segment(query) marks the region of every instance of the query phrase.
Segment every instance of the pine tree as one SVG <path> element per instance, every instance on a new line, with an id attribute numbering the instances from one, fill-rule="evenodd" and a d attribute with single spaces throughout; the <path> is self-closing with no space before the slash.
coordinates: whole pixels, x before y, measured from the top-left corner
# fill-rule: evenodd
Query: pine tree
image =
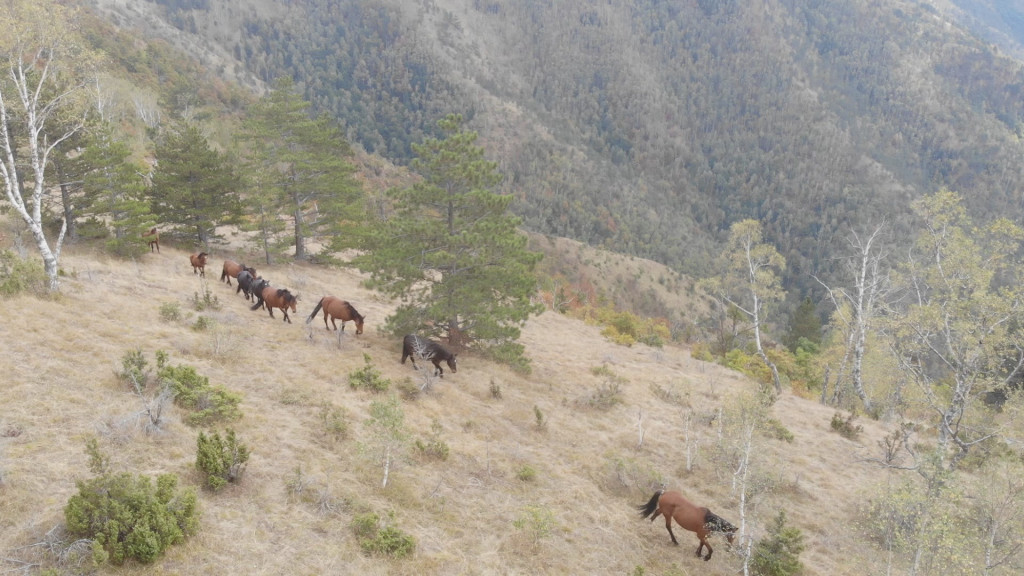
<path id="1" fill-rule="evenodd" d="M 517 230 L 520 220 L 508 213 L 512 197 L 493 192 L 502 177 L 495 164 L 484 159 L 484 150 L 476 145 L 477 133 L 462 129 L 462 116 L 450 115 L 438 123 L 446 135 L 445 139 L 430 139 L 414 147 L 417 157 L 411 165 L 424 179 L 410 187 L 388 191 L 394 205 L 388 220 L 371 224 L 357 242 L 363 253 L 352 260 L 362 271 L 371 273 L 373 285 L 390 296 L 402 298 L 403 303 L 387 321 L 387 329 L 396 334 L 430 331 L 447 336 L 450 343 L 485 350 L 497 358 L 525 368 L 521 345 L 516 344 L 521 326 L 531 314 L 539 311 L 530 299 L 537 285 L 534 269 L 542 255 L 526 250 L 526 237 Z"/>
<path id="2" fill-rule="evenodd" d="M 115 254 L 125 257 L 136 257 L 147 251 L 146 243 L 140 235 L 156 224 L 145 197 L 146 191 L 140 168 L 131 161 L 131 150 L 127 144 L 116 139 L 110 126 L 100 126 L 90 134 L 82 154 L 77 158 L 79 167 L 82 171 L 82 187 L 84 192 L 81 200 L 83 215 L 103 216 L 108 220 L 112 235 L 106 246 Z"/>
<path id="3" fill-rule="evenodd" d="M 285 249 L 294 248 L 295 258 L 301 260 L 309 257 L 308 240 L 318 235 L 332 236 L 343 232 L 341 228 L 363 196 L 360 185 L 352 176 L 354 168 L 349 160 L 353 153 L 336 122 L 324 116 L 310 118 L 310 104 L 298 95 L 290 78 L 284 77 L 276 82 L 273 90 L 253 107 L 245 124 L 243 140 L 248 149 L 248 165 L 251 173 L 258 177 L 258 201 L 251 205 L 259 235 L 258 239 L 269 263 L 272 255 L 283 253 Z M 278 215 L 286 215 L 290 222 L 291 240 L 284 237 L 287 228 L 280 225 Z"/>
<path id="4" fill-rule="evenodd" d="M 213 149 L 198 126 L 190 122 L 185 122 L 166 136 L 156 147 L 157 165 L 154 171 L 151 193 L 151 208 L 161 225 L 175 226 L 195 234 L 199 244 L 207 249 L 217 226 L 236 222 L 241 210 L 241 205 L 238 195 L 236 175 L 225 155 Z"/>
<path id="5" fill-rule="evenodd" d="M 810 297 L 805 297 L 795 311 L 790 321 L 788 332 L 784 339 L 784 343 L 794 354 L 803 339 L 815 345 L 820 345 L 822 325 L 821 321 L 816 312 L 816 308 Z"/>

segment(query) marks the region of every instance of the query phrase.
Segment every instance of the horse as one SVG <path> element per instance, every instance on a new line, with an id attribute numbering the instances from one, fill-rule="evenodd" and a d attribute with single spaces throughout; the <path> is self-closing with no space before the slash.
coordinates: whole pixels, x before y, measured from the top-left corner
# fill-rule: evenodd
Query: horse
<path id="1" fill-rule="evenodd" d="M 269 284 L 266 280 L 256 277 L 248 270 L 241 270 L 236 278 L 238 286 L 235 293 L 243 292 L 247 301 L 251 299 L 254 291 L 261 291 L 264 286 Z M 261 286 L 261 282 L 266 283 Z"/>
<path id="2" fill-rule="evenodd" d="M 321 308 L 323 308 L 324 314 L 325 329 L 330 330 L 328 323 L 329 316 L 335 331 L 338 330 L 335 319 L 342 319 L 341 331 L 344 331 L 346 321 L 354 321 L 356 326 L 356 335 L 362 334 L 365 317 L 360 314 L 348 301 L 332 296 L 324 296 L 315 307 L 305 322 L 309 324 Z"/>
<path id="3" fill-rule="evenodd" d="M 267 283 L 257 295 L 258 301 L 250 309 L 255 310 L 265 305 L 269 313 L 270 317 L 274 318 L 273 311 L 274 308 L 278 308 L 283 312 L 284 316 L 283 321 L 291 322 L 287 309 L 290 307 L 292 312 L 296 312 L 298 297 L 292 294 L 286 289 L 279 289 L 272 287 Z"/>
<path id="4" fill-rule="evenodd" d="M 658 490 L 647 503 L 637 507 L 642 518 L 650 517 L 652 522 L 660 515 L 664 516 L 667 529 L 674 545 L 678 545 L 671 526 L 673 519 L 683 528 L 696 533 L 700 543 L 695 553 L 700 558 L 703 547 L 707 547 L 707 555 L 702 558 L 706 561 L 710 560 L 713 550 L 707 539 L 710 533 L 719 532 L 725 534 L 727 541 L 732 544 L 737 528 L 705 507 L 699 507 L 688 500 L 679 492 Z"/>
<path id="5" fill-rule="evenodd" d="M 414 369 L 418 370 L 415 361 L 416 357 L 429 360 L 435 365 L 435 374 L 443 379 L 443 370 L 440 365 L 441 360 L 446 362 L 452 373 L 457 373 L 456 354 L 450 352 L 440 344 L 412 334 L 405 336 L 403 340 L 403 350 L 401 362 L 403 365 L 407 358 L 411 358 Z"/>
<path id="6" fill-rule="evenodd" d="M 194 274 L 198 273 L 200 276 L 205 277 L 205 266 L 207 263 L 208 254 L 204 251 L 199 253 L 190 255 L 190 261 L 194 270 Z"/>
<path id="7" fill-rule="evenodd" d="M 221 279 L 222 281 L 226 281 L 229 286 L 231 285 L 231 278 L 237 278 L 238 274 L 243 270 L 248 271 L 255 279 L 256 275 L 256 271 L 254 268 L 245 266 L 244 264 L 240 264 L 231 260 L 225 260 L 223 264 Z"/>
<path id="8" fill-rule="evenodd" d="M 142 233 L 142 238 L 152 237 L 147 241 L 152 253 L 154 246 L 158 253 L 160 252 L 159 237 L 159 233 L 156 227 L 152 227 L 149 231 Z"/>

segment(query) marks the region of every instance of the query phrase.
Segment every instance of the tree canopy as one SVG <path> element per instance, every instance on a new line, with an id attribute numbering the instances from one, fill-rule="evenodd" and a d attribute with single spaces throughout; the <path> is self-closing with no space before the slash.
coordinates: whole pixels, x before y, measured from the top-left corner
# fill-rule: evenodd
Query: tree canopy
<path id="1" fill-rule="evenodd" d="M 375 222 L 365 230 L 358 245 L 362 252 L 352 263 L 371 275 L 373 286 L 403 302 L 387 322 L 387 328 L 395 334 L 426 331 L 445 335 L 454 344 L 488 350 L 507 359 L 521 358 L 522 349 L 517 343 L 520 325 L 539 308 L 530 302 L 537 283 L 533 271 L 541 256 L 526 249 L 526 237 L 517 230 L 520 220 L 509 213 L 510 197 L 493 191 L 501 180 L 496 164 L 484 159 L 484 150 L 476 145 L 477 133 L 463 129 L 463 117 L 453 114 L 438 123 L 446 138 L 429 139 L 413 147 L 418 155 L 412 166 L 423 178 L 413 186 L 388 192 L 394 208 L 384 221 Z"/>

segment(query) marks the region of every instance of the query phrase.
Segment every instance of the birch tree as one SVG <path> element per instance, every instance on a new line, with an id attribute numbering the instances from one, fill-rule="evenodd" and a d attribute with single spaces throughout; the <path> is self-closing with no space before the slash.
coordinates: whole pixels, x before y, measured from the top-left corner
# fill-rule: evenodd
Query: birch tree
<path id="1" fill-rule="evenodd" d="M 832 403 L 836 403 L 848 367 L 853 389 L 863 403 L 866 412 L 873 413 L 875 408 L 864 387 L 863 378 L 863 363 L 866 352 L 867 337 L 882 300 L 888 292 L 890 284 L 888 276 L 882 266 L 887 254 L 880 246 L 880 239 L 885 225 L 881 225 L 865 238 L 853 231 L 847 239 L 853 253 L 846 261 L 847 280 L 853 284 L 849 287 L 832 287 L 815 277 L 826 290 L 829 298 L 835 308 L 835 317 L 842 325 L 845 351 L 837 377 Z"/>
<path id="2" fill-rule="evenodd" d="M 55 238 L 48 235 L 45 221 L 48 215 L 44 207 L 48 185 L 46 175 L 51 156 L 61 143 L 70 138 L 84 126 L 88 98 L 89 56 L 73 36 L 73 11 L 60 4 L 40 4 L 22 0 L 10 0 L 0 6 L 0 56 L 6 61 L 0 80 L 0 168 L 6 199 L 27 227 L 41 256 L 51 292 L 59 291 L 59 261 L 68 223 L 64 218 Z"/>
<path id="3" fill-rule="evenodd" d="M 380 465 L 383 471 L 382 488 L 386 488 L 394 465 L 403 457 L 408 447 L 409 435 L 404 422 L 404 413 L 398 399 L 393 396 L 386 400 L 370 402 L 370 416 L 366 423 L 369 430 L 369 438 L 363 446 L 364 451 Z"/>
<path id="4" fill-rule="evenodd" d="M 905 304 L 891 311 L 886 336 L 902 372 L 919 388 L 925 407 L 935 416 L 940 457 L 952 469 L 966 456 L 970 448 L 999 434 L 999 421 L 983 400 L 991 393 L 1005 393 L 1024 368 L 1024 333 L 1020 330 L 1024 317 L 1018 265 L 1014 257 L 1024 231 L 1002 218 L 984 229 L 976 229 L 967 216 L 958 194 L 945 190 L 915 202 L 913 206 L 924 227 L 900 273 L 907 295 Z M 949 449 L 953 459 L 947 460 Z"/>
<path id="5" fill-rule="evenodd" d="M 785 260 L 775 247 L 764 242 L 761 222 L 749 219 L 734 223 L 731 227 L 729 239 L 722 259 L 725 269 L 719 277 L 709 280 L 705 285 L 720 302 L 729 305 L 742 314 L 750 324 L 757 355 L 771 371 L 774 386 L 777 393 L 781 392 L 781 382 L 777 368 L 764 350 L 762 330 L 767 306 L 783 299 L 785 294 L 777 273 L 785 269 Z"/>

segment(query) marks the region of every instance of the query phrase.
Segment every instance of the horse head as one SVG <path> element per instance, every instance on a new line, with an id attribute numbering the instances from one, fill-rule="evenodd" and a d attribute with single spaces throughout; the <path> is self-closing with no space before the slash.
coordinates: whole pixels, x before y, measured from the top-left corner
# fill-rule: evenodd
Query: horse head
<path id="1" fill-rule="evenodd" d="M 457 369 L 456 354 L 452 353 L 446 360 L 447 364 L 452 373 L 456 373 Z"/>
<path id="2" fill-rule="evenodd" d="M 706 516 L 705 526 L 714 531 L 723 533 L 730 544 L 732 544 L 738 528 L 729 522 L 717 515 L 709 511 Z"/>
<path id="3" fill-rule="evenodd" d="M 288 289 L 279 289 L 277 293 L 278 296 L 283 302 L 286 307 L 290 307 L 292 312 L 297 312 L 297 306 L 298 296 L 291 294 Z"/>

